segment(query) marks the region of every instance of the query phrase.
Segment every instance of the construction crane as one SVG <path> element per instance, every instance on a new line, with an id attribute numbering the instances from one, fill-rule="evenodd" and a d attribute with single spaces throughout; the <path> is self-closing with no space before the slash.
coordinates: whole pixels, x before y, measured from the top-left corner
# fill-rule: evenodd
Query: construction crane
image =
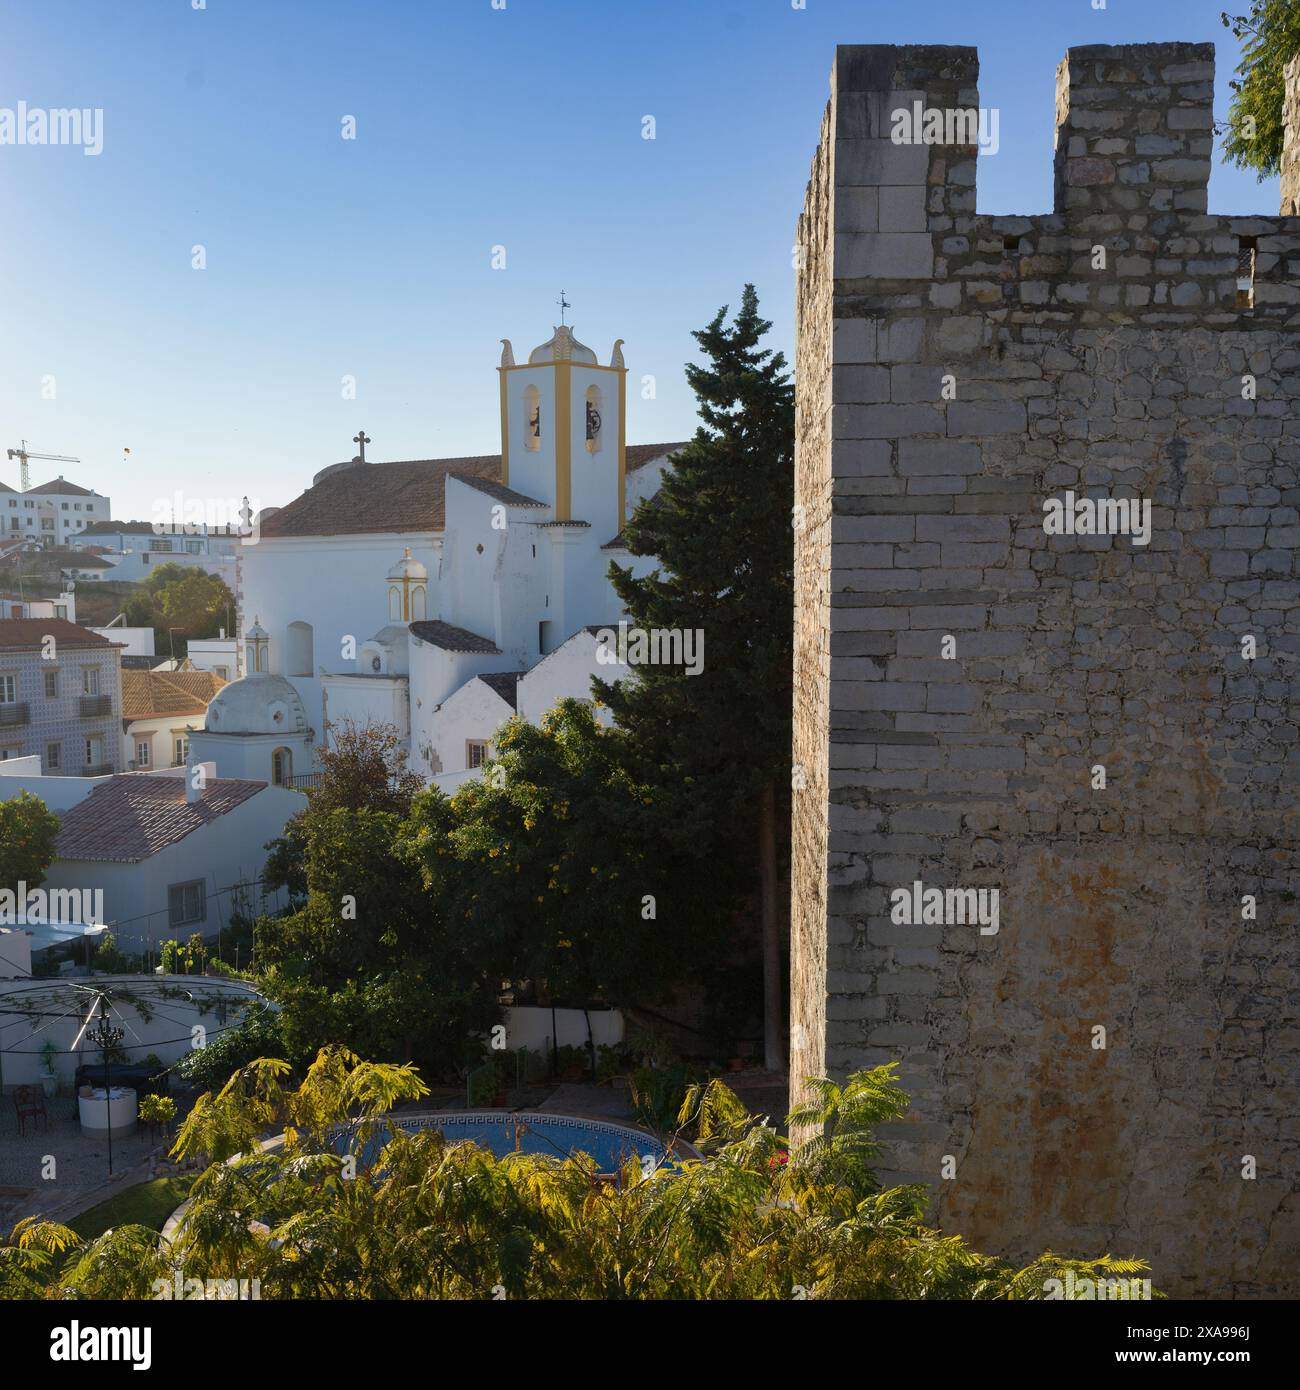
<path id="1" fill-rule="evenodd" d="M 20 448 L 7 450 L 8 459 L 18 458 L 20 462 L 20 490 L 25 493 L 30 489 L 29 459 L 75 463 L 81 462 L 78 457 L 58 455 L 27 450 L 27 440 L 20 441 Z"/>

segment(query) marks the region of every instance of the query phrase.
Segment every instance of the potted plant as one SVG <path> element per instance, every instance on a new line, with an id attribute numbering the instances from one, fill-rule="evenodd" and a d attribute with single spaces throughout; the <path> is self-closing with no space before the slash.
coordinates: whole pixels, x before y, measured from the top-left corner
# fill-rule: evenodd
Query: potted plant
<path id="1" fill-rule="evenodd" d="M 48 1040 L 41 1047 L 40 1054 L 42 1061 L 42 1071 L 40 1079 L 44 1093 L 47 1098 L 53 1098 L 57 1092 L 58 1086 L 58 1078 L 56 1070 L 56 1060 L 59 1055 L 59 1050 L 52 1041 Z"/>

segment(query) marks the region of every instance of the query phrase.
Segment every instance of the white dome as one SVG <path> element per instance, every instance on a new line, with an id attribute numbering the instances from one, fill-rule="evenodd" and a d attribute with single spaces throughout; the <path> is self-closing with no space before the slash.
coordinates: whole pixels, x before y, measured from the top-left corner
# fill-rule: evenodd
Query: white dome
<path id="1" fill-rule="evenodd" d="M 262 673 L 248 676 L 224 686 L 208 705 L 205 732 L 236 735 L 285 733 L 290 734 L 306 733 L 308 727 L 304 707 L 294 687 L 282 676 Z"/>
<path id="2" fill-rule="evenodd" d="M 387 578 L 390 583 L 395 583 L 405 579 L 415 582 L 427 582 L 428 574 L 426 566 L 418 560 L 412 557 L 411 549 L 407 546 L 402 557 L 388 574 Z"/>
<path id="3" fill-rule="evenodd" d="M 532 351 L 529 356 L 529 364 L 557 361 L 573 361 L 591 364 L 597 364 L 597 357 L 594 351 L 574 338 L 571 329 L 564 325 L 555 328 L 552 338 Z"/>

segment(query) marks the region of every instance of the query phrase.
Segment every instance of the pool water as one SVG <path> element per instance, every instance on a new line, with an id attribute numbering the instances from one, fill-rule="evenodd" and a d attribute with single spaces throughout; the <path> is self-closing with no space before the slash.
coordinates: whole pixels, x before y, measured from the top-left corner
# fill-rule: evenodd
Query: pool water
<path id="1" fill-rule="evenodd" d="M 449 1143 L 472 1141 L 502 1159 L 516 1153 L 549 1155 L 561 1159 L 580 1153 L 593 1159 L 602 1173 L 615 1173 L 633 1154 L 641 1159 L 652 1156 L 656 1167 L 669 1160 L 665 1147 L 651 1135 L 630 1127 L 599 1121 L 551 1114 L 492 1112 L 451 1112 L 395 1118 L 393 1122 L 405 1131 L 440 1130 Z M 373 1165 L 387 1140 L 387 1123 L 362 1146 L 358 1165 L 363 1168 Z"/>

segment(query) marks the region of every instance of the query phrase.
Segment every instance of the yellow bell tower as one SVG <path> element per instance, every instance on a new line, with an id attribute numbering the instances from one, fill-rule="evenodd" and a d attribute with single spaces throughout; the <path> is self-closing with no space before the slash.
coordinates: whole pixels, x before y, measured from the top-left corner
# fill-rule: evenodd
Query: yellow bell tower
<path id="1" fill-rule="evenodd" d="M 516 364 L 509 340 L 504 339 L 499 368 L 500 383 L 502 483 L 553 508 L 555 522 L 584 521 L 615 536 L 625 520 L 626 455 L 625 416 L 627 370 L 622 355 L 622 339 L 616 340 L 608 366 L 599 364 L 594 351 L 578 341 L 565 323 L 554 329 L 553 337 L 530 352 L 527 363 Z"/>

